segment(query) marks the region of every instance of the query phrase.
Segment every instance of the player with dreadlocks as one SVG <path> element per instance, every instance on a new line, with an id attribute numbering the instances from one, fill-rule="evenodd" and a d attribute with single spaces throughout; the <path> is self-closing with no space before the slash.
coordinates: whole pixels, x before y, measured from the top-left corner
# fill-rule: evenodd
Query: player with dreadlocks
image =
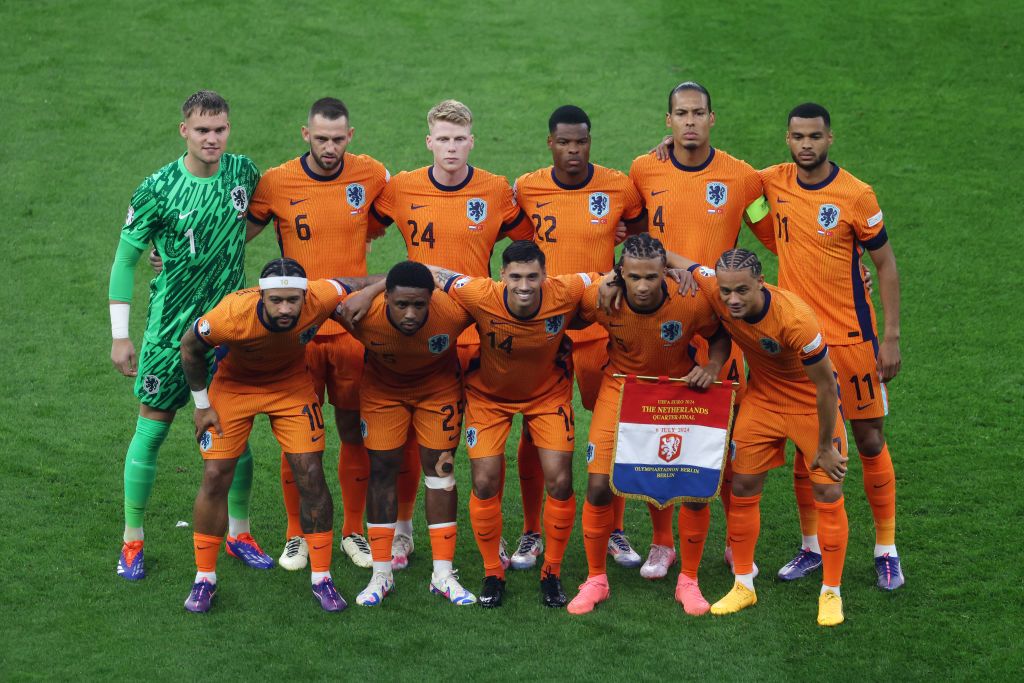
<path id="1" fill-rule="evenodd" d="M 722 253 L 714 271 L 671 253 L 669 264 L 690 270 L 706 299 L 743 352 L 750 370 L 748 391 L 734 428 L 735 454 L 733 462 L 732 499 L 728 520 L 728 542 L 734 553 L 735 587 L 711 607 L 713 615 L 731 614 L 756 604 L 754 554 L 760 527 L 760 497 L 767 471 L 785 465 L 785 440 L 793 441 L 810 471 L 822 551 L 823 577 L 817 619 L 820 626 L 836 626 L 844 621 L 840 588 L 848 537 L 848 525 L 842 487 L 848 458 L 845 427 L 839 409 L 837 384 L 828 350 L 812 308 L 793 293 L 765 283 L 760 261 L 750 250 L 734 249 Z"/>
<path id="2" fill-rule="evenodd" d="M 591 421 L 587 450 L 588 485 L 582 520 L 589 572 L 577 595 L 567 607 L 572 614 L 588 613 L 610 596 L 606 567 L 606 548 L 614 523 L 610 474 L 617 431 L 619 397 L 623 381 L 616 374 L 684 377 L 691 387 L 703 389 L 711 385 L 729 355 L 731 343 L 706 298 L 682 295 L 666 284 L 667 254 L 661 242 L 646 232 L 627 238 L 615 269 L 626 303 L 610 313 L 599 309 L 597 284 L 587 289 L 577 314 L 584 322 L 601 324 L 609 333 L 609 356 Z M 697 572 L 709 526 L 709 511 L 706 503 L 686 503 L 680 506 L 678 522 L 682 558 L 675 596 L 689 615 L 705 615 L 710 606 L 699 591 Z M 696 365 L 687 350 L 695 333 L 708 339 L 711 359 L 703 366 Z"/>

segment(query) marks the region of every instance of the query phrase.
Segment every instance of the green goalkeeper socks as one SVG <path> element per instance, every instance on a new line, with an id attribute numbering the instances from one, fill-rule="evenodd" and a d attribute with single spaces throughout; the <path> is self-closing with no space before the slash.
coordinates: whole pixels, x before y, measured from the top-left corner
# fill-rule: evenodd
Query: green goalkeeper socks
<path id="1" fill-rule="evenodd" d="M 142 528 L 145 510 L 155 481 L 157 456 L 161 445 L 165 439 L 170 428 L 170 423 L 153 420 L 139 416 L 137 423 L 136 430 L 128 448 L 124 469 L 124 496 L 125 526 L 131 528 Z"/>
<path id="2" fill-rule="evenodd" d="M 247 520 L 249 516 L 249 507 L 251 495 L 253 472 L 253 460 L 251 450 L 247 443 L 244 451 L 237 461 L 232 483 L 228 493 L 228 511 L 229 517 L 242 520 Z"/>

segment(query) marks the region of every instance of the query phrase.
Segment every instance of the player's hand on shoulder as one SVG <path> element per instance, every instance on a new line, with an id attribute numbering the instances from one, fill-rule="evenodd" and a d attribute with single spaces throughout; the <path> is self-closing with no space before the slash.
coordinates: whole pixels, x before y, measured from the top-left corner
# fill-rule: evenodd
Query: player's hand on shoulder
<path id="1" fill-rule="evenodd" d="M 375 294 L 364 289 L 347 296 L 344 301 L 338 305 L 333 316 L 337 320 L 344 326 L 350 329 L 356 326 L 365 316 L 369 310 L 375 295 Z"/>
<path id="2" fill-rule="evenodd" d="M 129 377 L 133 377 L 137 376 L 137 358 L 134 346 L 130 338 L 113 339 L 111 350 L 111 359 L 113 364 L 118 371 L 125 376 Z"/>
<path id="3" fill-rule="evenodd" d="M 623 294 L 622 286 L 615 271 L 611 271 L 603 276 L 599 283 L 597 304 L 599 308 L 607 314 L 612 314 L 620 308 Z"/>
<path id="4" fill-rule="evenodd" d="M 689 294 L 695 297 L 699 291 L 699 286 L 690 271 L 685 269 L 668 269 L 666 272 L 667 276 L 673 280 L 678 284 L 678 292 L 683 295 Z"/>
<path id="5" fill-rule="evenodd" d="M 149 257 L 149 263 L 155 274 L 159 275 L 160 272 L 162 272 L 163 264 L 162 258 L 155 248 L 151 250 Z"/>
<path id="6" fill-rule="evenodd" d="M 877 361 L 877 365 L 881 382 L 886 383 L 895 378 L 901 368 L 901 355 L 898 340 L 884 340 L 880 346 Z"/>
<path id="7" fill-rule="evenodd" d="M 846 475 L 848 458 L 843 456 L 835 447 L 830 444 L 827 448 L 819 448 L 811 465 L 811 469 L 820 469 L 826 473 L 833 481 L 842 482 Z"/>
<path id="8" fill-rule="evenodd" d="M 673 137 L 670 135 L 666 135 L 659 144 L 650 151 L 655 153 L 657 159 L 663 162 L 668 160 L 670 155 L 670 151 L 673 146 Z"/>
<path id="9" fill-rule="evenodd" d="M 685 378 L 688 383 L 690 388 L 704 390 L 711 386 L 717 378 L 717 372 L 713 373 L 703 366 L 695 365 Z"/>
<path id="10" fill-rule="evenodd" d="M 620 220 L 616 227 L 614 235 L 614 241 L 615 245 L 619 245 L 625 240 L 628 235 L 628 228 L 624 222 Z"/>
<path id="11" fill-rule="evenodd" d="M 195 434 L 196 441 L 200 442 L 203 434 L 212 428 L 218 436 L 224 436 L 219 421 L 219 417 L 213 407 L 202 409 L 196 409 L 194 412 L 194 420 L 196 429 Z"/>

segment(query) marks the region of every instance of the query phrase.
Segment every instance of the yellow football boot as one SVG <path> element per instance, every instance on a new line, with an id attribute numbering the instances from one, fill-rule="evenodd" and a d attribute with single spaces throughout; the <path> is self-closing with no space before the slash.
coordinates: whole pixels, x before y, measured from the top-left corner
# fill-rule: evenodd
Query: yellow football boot
<path id="1" fill-rule="evenodd" d="M 713 615 L 723 615 L 735 613 L 752 606 L 757 603 L 757 599 L 755 591 L 749 589 L 740 582 L 736 582 L 731 590 L 728 594 L 711 606 L 710 610 Z"/>
<path id="2" fill-rule="evenodd" d="M 819 596 L 818 614 L 817 623 L 821 626 L 825 626 L 829 627 L 839 625 L 844 621 L 844 617 L 842 605 L 842 598 L 832 590 L 827 590 Z"/>

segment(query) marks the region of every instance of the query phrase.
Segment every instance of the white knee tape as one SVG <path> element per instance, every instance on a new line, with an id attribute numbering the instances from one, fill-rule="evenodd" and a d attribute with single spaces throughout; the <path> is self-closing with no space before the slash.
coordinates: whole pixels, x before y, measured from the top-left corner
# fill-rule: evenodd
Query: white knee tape
<path id="1" fill-rule="evenodd" d="M 428 476 L 424 475 L 424 481 L 425 485 L 428 489 L 441 490 L 452 490 L 456 483 L 453 475 L 449 475 L 444 477 Z"/>

